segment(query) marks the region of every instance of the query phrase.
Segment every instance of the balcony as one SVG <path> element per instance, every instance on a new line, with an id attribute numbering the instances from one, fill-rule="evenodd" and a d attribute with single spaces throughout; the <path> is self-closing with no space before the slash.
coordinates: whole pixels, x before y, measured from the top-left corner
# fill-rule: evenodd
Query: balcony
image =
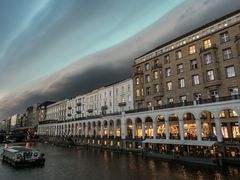
<path id="1" fill-rule="evenodd" d="M 162 68 L 162 64 L 155 64 L 152 66 L 152 70 L 153 70 L 157 69 Z"/>
<path id="2" fill-rule="evenodd" d="M 120 107 L 122 107 L 126 106 L 126 102 L 122 102 L 118 103 L 119 108 Z"/>
<path id="3" fill-rule="evenodd" d="M 70 113 L 67 114 L 69 118 L 71 115 Z"/>
<path id="4" fill-rule="evenodd" d="M 165 91 L 161 90 L 158 92 L 154 92 L 153 97 L 154 99 L 158 99 L 160 97 L 164 96 L 164 92 Z"/>
<path id="5" fill-rule="evenodd" d="M 134 76 L 143 75 L 144 74 L 142 70 L 138 71 L 136 71 L 134 72 Z"/>
<path id="6" fill-rule="evenodd" d="M 81 106 L 81 103 L 79 102 L 78 101 L 77 106 Z"/>
<path id="7" fill-rule="evenodd" d="M 105 105 L 101 107 L 102 112 L 103 110 L 107 110 L 109 108 L 107 107 L 109 106 Z"/>
<path id="8" fill-rule="evenodd" d="M 70 106 L 66 107 L 70 110 L 73 108 Z"/>
<path id="9" fill-rule="evenodd" d="M 217 45 L 215 43 L 210 46 L 212 47 L 207 48 L 201 47 L 200 49 L 200 53 L 201 53 L 211 50 L 217 49 Z"/>
<path id="10" fill-rule="evenodd" d="M 93 111 L 93 109 L 88 109 L 87 111 L 88 113 L 92 113 Z"/>
<path id="11" fill-rule="evenodd" d="M 143 101 L 144 100 L 144 96 L 136 96 L 135 99 L 137 101 Z"/>
<path id="12" fill-rule="evenodd" d="M 204 84 L 205 89 L 206 88 L 214 86 L 219 86 L 223 83 L 222 82 L 221 80 L 214 80 L 210 81 L 206 81 Z"/>
<path id="13" fill-rule="evenodd" d="M 81 111 L 76 111 L 77 114 L 81 114 Z"/>

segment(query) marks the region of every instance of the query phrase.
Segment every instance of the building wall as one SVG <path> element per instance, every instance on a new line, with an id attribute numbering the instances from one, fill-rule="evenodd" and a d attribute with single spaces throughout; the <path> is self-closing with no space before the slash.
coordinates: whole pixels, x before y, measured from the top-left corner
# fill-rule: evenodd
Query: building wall
<path id="1" fill-rule="evenodd" d="M 48 106 L 47 105 L 46 120 L 50 120 L 65 121 L 66 119 L 66 113 L 67 103 L 67 99 L 60 101 L 55 103 Z"/>
<path id="2" fill-rule="evenodd" d="M 196 100 L 200 98 L 205 99 L 215 97 L 215 98 L 220 97 L 227 96 L 239 93 L 240 83 L 240 63 L 239 58 L 240 46 L 239 42 L 240 34 L 239 25 L 240 17 L 239 11 L 238 13 L 224 19 L 214 21 L 206 26 L 202 27 L 184 35 L 171 42 L 167 43 L 137 59 L 136 59 L 133 67 L 134 95 L 134 103 L 136 108 L 148 107 L 162 105 L 172 103 L 179 103 Z M 206 39 L 211 42 L 209 47 L 204 47 L 204 41 L 206 45 Z M 214 79 L 210 81 L 211 75 L 211 70 L 213 73 Z M 190 53 L 190 49 L 193 50 L 195 46 L 195 52 Z M 167 88 L 172 85 L 172 90 Z"/>

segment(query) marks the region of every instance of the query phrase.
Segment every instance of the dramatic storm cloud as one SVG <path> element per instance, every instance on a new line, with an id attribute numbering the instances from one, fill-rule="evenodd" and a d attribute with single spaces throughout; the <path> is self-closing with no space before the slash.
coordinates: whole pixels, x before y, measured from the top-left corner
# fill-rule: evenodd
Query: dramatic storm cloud
<path id="1" fill-rule="evenodd" d="M 10 0 L 5 2 L 1 2 L 0 11 L 0 21 L 1 25 L 0 36 L 1 40 L 0 45 L 0 120 L 12 114 L 22 112 L 28 106 L 34 103 L 49 100 L 58 100 L 78 95 L 98 87 L 132 76 L 131 70 L 134 58 L 143 54 L 162 43 L 173 39 L 197 27 L 239 8 L 240 4 L 239 0 L 213 0 L 209 1 L 199 0 L 184 1 L 180 0 L 166 1 L 147 1 L 143 0 L 129 1 L 115 1 L 110 0 L 100 1 L 88 1 L 74 0 L 70 1 L 58 0 L 44 0 L 38 1 L 22 0 L 20 4 L 17 0 Z"/>

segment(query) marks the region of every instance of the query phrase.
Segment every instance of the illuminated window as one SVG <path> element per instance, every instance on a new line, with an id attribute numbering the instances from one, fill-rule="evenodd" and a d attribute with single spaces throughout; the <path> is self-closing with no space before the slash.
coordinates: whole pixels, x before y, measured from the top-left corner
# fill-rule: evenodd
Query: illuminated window
<path id="1" fill-rule="evenodd" d="M 179 88 L 184 88 L 185 86 L 185 82 L 184 78 L 182 78 L 178 80 Z"/>
<path id="2" fill-rule="evenodd" d="M 220 118 L 225 118 L 226 116 L 225 112 L 223 111 L 221 111 L 220 116 Z"/>
<path id="3" fill-rule="evenodd" d="M 147 107 L 151 107 L 152 105 L 152 103 L 151 102 L 147 102 Z"/>
<path id="4" fill-rule="evenodd" d="M 166 68 L 165 71 L 166 78 L 167 76 L 168 78 L 171 74 L 171 68 Z"/>
<path id="5" fill-rule="evenodd" d="M 140 83 L 140 78 L 138 76 L 136 79 L 136 84 L 139 85 Z M 116 92 L 117 92 L 117 91 L 116 90 Z"/>
<path id="6" fill-rule="evenodd" d="M 211 39 L 206 39 L 208 40 L 204 40 L 203 45 L 204 45 L 204 49 L 210 48 L 212 46 L 211 41 Z"/>
<path id="7" fill-rule="evenodd" d="M 172 98 L 168 98 L 168 104 L 173 104 L 174 103 L 174 99 Z"/>
<path id="8" fill-rule="evenodd" d="M 184 72 L 183 68 L 183 64 L 178 64 L 177 67 L 177 73 L 179 74 Z"/>
<path id="9" fill-rule="evenodd" d="M 208 70 L 207 73 L 207 80 L 210 81 L 214 80 L 215 78 L 214 79 L 214 74 L 213 70 Z"/>
<path id="10" fill-rule="evenodd" d="M 208 54 L 204 54 L 204 60 L 205 64 L 211 64 L 212 62 L 212 57 L 211 53 L 206 53 Z"/>
<path id="11" fill-rule="evenodd" d="M 181 59 L 182 57 L 182 51 L 180 50 L 179 49 L 176 53 L 176 59 Z"/>
<path id="12" fill-rule="evenodd" d="M 139 97 L 140 95 L 140 89 L 137 89 L 136 92 L 136 96 Z"/>
<path id="13" fill-rule="evenodd" d="M 191 45 L 190 47 L 189 45 L 189 53 L 190 55 L 195 53 L 196 52 L 196 48 L 195 45 Z"/>
<path id="14" fill-rule="evenodd" d="M 226 48 L 228 49 L 224 49 L 223 52 L 223 56 L 224 60 L 227 60 L 233 58 L 232 52 L 231 48 Z"/>
<path id="15" fill-rule="evenodd" d="M 226 67 L 226 77 L 228 78 L 235 77 L 236 76 L 234 66 L 228 66 L 230 67 Z"/>
<path id="16" fill-rule="evenodd" d="M 192 83 L 193 85 L 197 85 L 200 84 L 199 77 L 199 75 L 193 75 L 192 78 Z"/>
<path id="17" fill-rule="evenodd" d="M 229 33 L 228 32 L 224 32 L 220 34 L 220 42 L 223 43 L 224 43 L 230 40 Z"/>
<path id="18" fill-rule="evenodd" d="M 172 84 L 172 82 L 167 82 L 167 90 L 169 91 L 173 89 Z"/>
<path id="19" fill-rule="evenodd" d="M 154 79 L 158 79 L 158 71 L 154 71 L 153 74 Z"/>
<path id="20" fill-rule="evenodd" d="M 144 91 L 142 87 L 141 92 L 142 97 L 144 95 Z"/>
<path id="21" fill-rule="evenodd" d="M 228 110 L 229 116 L 231 118 L 239 117 L 238 116 L 236 112 L 232 110 Z"/>

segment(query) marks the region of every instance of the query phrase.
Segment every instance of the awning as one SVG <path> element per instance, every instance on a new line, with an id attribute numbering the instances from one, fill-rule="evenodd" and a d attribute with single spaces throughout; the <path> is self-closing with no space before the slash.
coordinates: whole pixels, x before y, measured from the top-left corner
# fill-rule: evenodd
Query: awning
<path id="1" fill-rule="evenodd" d="M 143 141 L 143 143 L 147 143 L 160 144 L 168 144 L 181 145 L 185 145 L 202 146 L 206 146 L 210 147 L 212 146 L 217 142 L 215 141 L 205 141 L 189 140 L 179 140 L 167 139 L 169 140 L 165 139 L 147 139 Z"/>

